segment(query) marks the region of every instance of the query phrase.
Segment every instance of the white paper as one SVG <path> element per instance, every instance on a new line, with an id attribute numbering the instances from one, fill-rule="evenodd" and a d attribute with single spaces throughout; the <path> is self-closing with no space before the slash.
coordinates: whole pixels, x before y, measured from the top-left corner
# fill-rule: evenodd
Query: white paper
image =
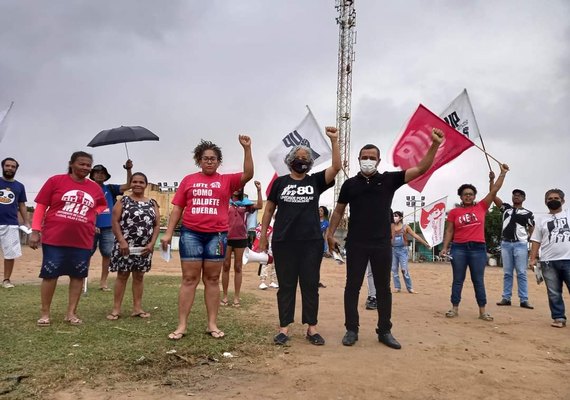
<path id="1" fill-rule="evenodd" d="M 130 255 L 141 255 L 145 247 L 129 247 L 129 251 Z"/>
<path id="2" fill-rule="evenodd" d="M 538 265 L 533 266 L 533 268 L 535 275 L 537 283 L 538 284 L 542 283 L 544 280 L 542 272 L 542 269 L 540 264 L 536 264 Z"/>
<path id="3" fill-rule="evenodd" d="M 25 233 L 27 234 L 31 234 L 32 233 L 32 229 L 27 227 L 24 225 L 20 225 L 19 228 L 21 230 Z"/>
<path id="4" fill-rule="evenodd" d="M 166 250 L 165 250 L 161 248 L 161 256 L 165 261 L 169 262 L 171 258 L 171 246 L 169 243 Z"/>

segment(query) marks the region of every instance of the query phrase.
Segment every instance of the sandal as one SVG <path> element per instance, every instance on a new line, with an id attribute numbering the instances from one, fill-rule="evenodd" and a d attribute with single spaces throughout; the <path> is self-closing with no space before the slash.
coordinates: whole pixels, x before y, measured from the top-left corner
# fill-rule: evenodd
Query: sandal
<path id="1" fill-rule="evenodd" d="M 480 314 L 478 318 L 485 321 L 493 321 L 494 319 L 490 314 L 485 312 L 485 313 Z"/>
<path id="2" fill-rule="evenodd" d="M 210 336 L 215 339 L 221 339 L 225 337 L 225 333 L 224 332 L 220 330 L 216 330 L 210 331 L 206 330 L 205 334 Z"/>
<path id="3" fill-rule="evenodd" d="M 318 333 L 317 333 L 310 335 L 307 330 L 306 338 L 311 344 L 319 346 L 325 344 L 325 339 Z"/>
<path id="4" fill-rule="evenodd" d="M 454 318 L 458 316 L 458 312 L 452 309 L 449 309 L 445 314 L 446 317 L 449 318 Z"/>
<path id="5" fill-rule="evenodd" d="M 236 303 L 235 299 L 232 305 L 232 306 L 236 308 L 240 308 L 241 306 L 240 301 L 237 301 Z"/>
<path id="6" fill-rule="evenodd" d="M 68 322 L 70 325 L 74 326 L 78 326 L 83 324 L 83 322 L 80 318 L 76 317 L 71 317 L 73 318 L 65 319 L 64 318 L 64 322 Z"/>
<path id="7" fill-rule="evenodd" d="M 221 306 L 228 306 L 229 302 L 228 304 L 228 300 L 221 300 L 220 303 Z"/>
<path id="8" fill-rule="evenodd" d="M 117 314 L 111 313 L 106 316 L 106 318 L 107 320 L 114 321 L 119 319 L 120 318 L 120 314 Z"/>
<path id="9" fill-rule="evenodd" d="M 147 312 L 143 311 L 140 312 L 131 314 L 131 317 L 148 318 L 152 315 L 151 314 Z"/>
<path id="10" fill-rule="evenodd" d="M 286 334 L 282 332 L 273 337 L 273 341 L 275 345 L 285 345 L 289 340 L 289 336 Z"/>
<path id="11" fill-rule="evenodd" d="M 52 324 L 51 323 L 49 318 L 41 318 L 37 320 L 36 325 L 39 327 L 48 327 Z"/>
<path id="12" fill-rule="evenodd" d="M 551 323 L 551 327 L 560 328 L 564 328 L 566 325 L 566 320 L 564 319 L 556 319 Z"/>
<path id="13" fill-rule="evenodd" d="M 177 341 L 181 339 L 186 336 L 186 333 L 174 332 L 173 332 L 168 335 L 168 339 L 172 340 Z"/>

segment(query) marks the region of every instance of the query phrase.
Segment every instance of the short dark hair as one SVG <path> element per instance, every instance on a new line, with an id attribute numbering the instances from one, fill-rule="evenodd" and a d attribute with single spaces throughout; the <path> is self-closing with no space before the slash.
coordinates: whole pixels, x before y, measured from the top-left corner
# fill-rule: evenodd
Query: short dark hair
<path id="1" fill-rule="evenodd" d="M 564 200 L 564 196 L 565 196 L 564 192 L 560 189 L 556 188 L 548 190 L 545 194 L 545 201 L 551 193 L 555 193 L 559 195 L 562 200 Z"/>
<path id="2" fill-rule="evenodd" d="M 462 184 L 458 189 L 457 193 L 460 197 L 461 196 L 464 190 L 466 189 L 470 189 L 474 192 L 475 196 L 477 193 L 477 189 L 471 184 Z"/>
<path id="3" fill-rule="evenodd" d="M 360 158 L 362 151 L 365 150 L 375 149 L 376 150 L 378 155 L 378 159 L 380 159 L 380 151 L 378 147 L 372 144 L 366 144 L 366 145 L 362 147 L 359 153 L 359 158 Z"/>
<path id="4" fill-rule="evenodd" d="M 19 167 L 19 163 L 14 158 L 8 157 L 1 161 L 1 167 L 4 168 L 6 160 L 7 161 L 12 161 L 16 163 L 16 169 L 20 168 Z"/>
<path id="5" fill-rule="evenodd" d="M 129 183 L 133 181 L 131 180 L 136 176 L 140 176 L 144 178 L 145 184 L 148 184 L 148 179 L 146 175 L 144 173 L 140 172 L 136 172 L 132 174 L 131 178 Z"/>
<path id="6" fill-rule="evenodd" d="M 194 148 L 194 155 L 193 157 L 196 165 L 200 167 L 200 162 L 201 158 L 206 150 L 211 150 L 215 152 L 218 160 L 221 164 L 222 160 L 222 155 L 221 148 L 212 142 L 201 139 L 200 143 Z"/>
<path id="7" fill-rule="evenodd" d="M 92 162 L 93 160 L 93 156 L 90 154 L 83 151 L 75 151 L 71 156 L 68 167 L 68 173 L 71 173 L 72 171 L 70 166 L 69 165 L 75 162 L 78 158 L 83 157 L 91 159 Z"/>

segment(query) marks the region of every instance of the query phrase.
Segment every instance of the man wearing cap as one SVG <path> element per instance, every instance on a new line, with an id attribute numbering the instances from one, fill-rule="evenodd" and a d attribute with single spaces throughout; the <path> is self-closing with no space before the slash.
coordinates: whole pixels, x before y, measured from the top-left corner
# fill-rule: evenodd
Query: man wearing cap
<path id="1" fill-rule="evenodd" d="M 97 216 L 96 225 L 96 231 L 93 248 L 93 254 L 99 246 L 102 257 L 102 267 L 100 283 L 100 290 L 106 291 L 110 291 L 107 285 L 107 279 L 109 271 L 110 258 L 114 242 L 114 236 L 112 232 L 112 209 L 116 201 L 116 197 L 121 194 L 130 189 L 130 184 L 132 173 L 132 162 L 129 158 L 123 167 L 127 170 L 127 178 L 126 183 L 121 185 L 113 184 L 104 184 L 112 177 L 104 166 L 99 164 L 92 167 L 90 174 L 90 179 L 100 185 L 105 195 L 108 207 L 106 210 Z"/>
<path id="2" fill-rule="evenodd" d="M 501 239 L 501 256 L 504 274 L 502 299 L 496 303 L 499 306 L 510 306 L 513 286 L 513 276 L 515 270 L 517 277 L 518 295 L 520 302 L 520 307 L 528 309 L 534 308 L 530 303 L 528 299 L 528 282 L 527 277 L 528 255 L 528 243 L 534 228 L 534 218 L 533 213 L 523 207 L 523 203 L 526 198 L 525 192 L 519 188 L 512 191 L 512 205 L 504 203 L 497 195 L 494 201 L 495 205 L 500 208 L 503 218 Z M 493 185 L 495 176 L 493 172 L 489 173 L 491 187 Z"/>
<path id="3" fill-rule="evenodd" d="M 22 256 L 20 243 L 18 213 L 21 215 L 24 225 L 29 228 L 30 226 L 27 214 L 26 203 L 27 199 L 24 185 L 14 179 L 16 173 L 19 165 L 15 159 L 8 157 L 1 161 L 2 173 L 2 177 L 0 177 L 0 246 L 4 259 L 4 274 L 2 284 L 2 288 L 13 288 L 14 286 L 10 280 L 16 258 Z"/>

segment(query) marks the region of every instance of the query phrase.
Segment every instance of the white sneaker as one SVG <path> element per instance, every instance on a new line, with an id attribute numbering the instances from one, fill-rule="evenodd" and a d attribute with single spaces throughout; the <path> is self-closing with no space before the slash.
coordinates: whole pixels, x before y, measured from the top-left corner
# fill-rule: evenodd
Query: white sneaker
<path id="1" fill-rule="evenodd" d="M 13 288 L 16 286 L 9 281 L 11 280 L 4 280 L 2 283 L 2 287 L 5 288 Z"/>
<path id="2" fill-rule="evenodd" d="M 271 282 L 269 286 L 269 287 L 274 288 L 279 288 L 279 285 L 277 283 L 273 282 Z"/>
<path id="3" fill-rule="evenodd" d="M 258 288 L 262 290 L 264 290 L 268 288 L 268 285 L 264 282 L 260 283 L 260 284 Z"/>

